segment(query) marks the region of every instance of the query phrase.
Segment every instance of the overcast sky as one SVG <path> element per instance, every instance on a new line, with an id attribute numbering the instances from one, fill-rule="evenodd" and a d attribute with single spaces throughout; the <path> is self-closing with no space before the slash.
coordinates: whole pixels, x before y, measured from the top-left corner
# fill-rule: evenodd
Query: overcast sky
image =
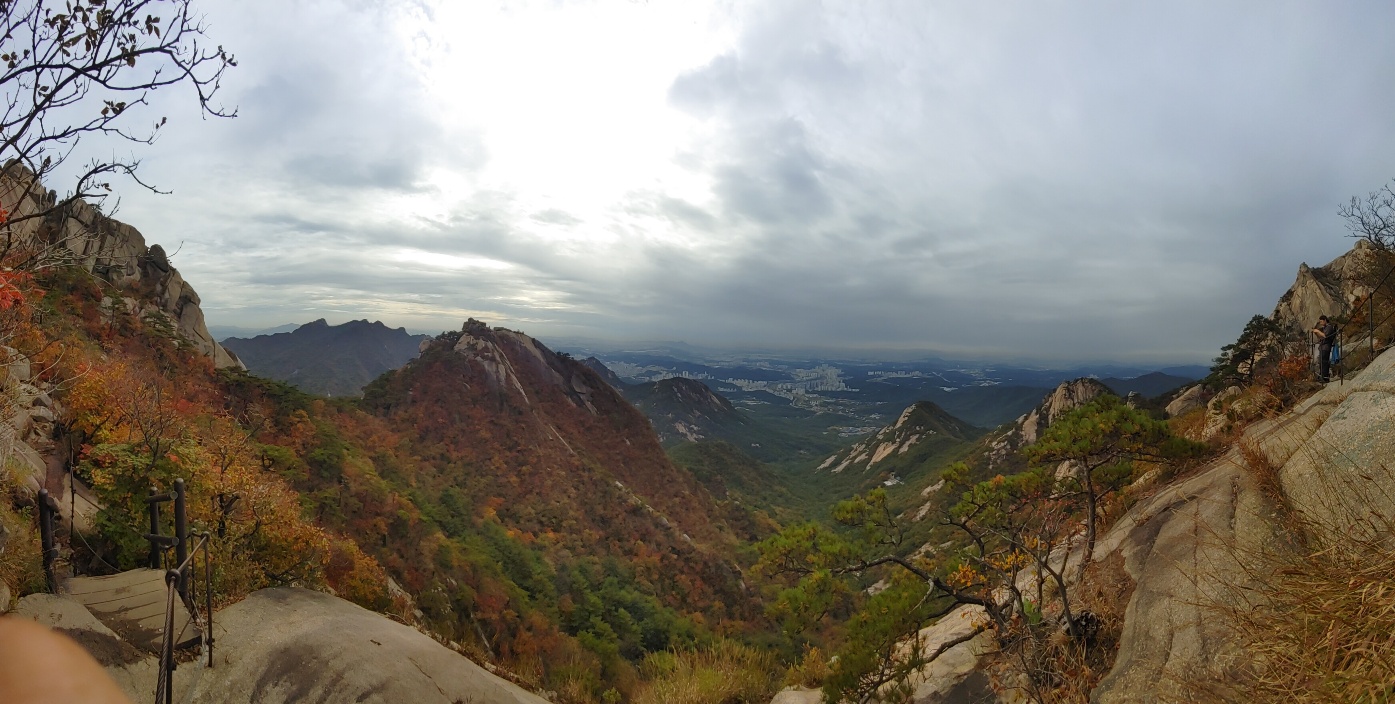
<path id="1" fill-rule="evenodd" d="M 1322 265 L 1351 246 L 1335 208 L 1395 178 L 1395 2 L 1177 2 L 567 2 L 199 0 L 212 37 L 238 56 L 220 97 L 240 113 L 235 120 L 200 120 L 187 93 L 165 90 L 151 107 L 172 122 L 157 144 L 141 151 L 143 177 L 174 193 L 155 197 L 124 186 L 119 216 L 176 254 L 173 261 L 199 292 L 209 324 L 263 327 L 327 317 L 331 324 L 364 317 L 423 331 L 456 330 L 468 315 L 538 335 L 680 340 L 711 345 L 918 349 L 1044 360 L 1207 361 L 1256 313 L 1269 313 L 1302 262 Z"/>

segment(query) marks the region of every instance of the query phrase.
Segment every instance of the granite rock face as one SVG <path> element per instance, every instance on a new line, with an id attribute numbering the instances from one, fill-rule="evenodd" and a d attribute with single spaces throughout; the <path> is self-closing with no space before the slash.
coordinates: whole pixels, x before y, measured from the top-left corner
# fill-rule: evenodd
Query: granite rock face
<path id="1" fill-rule="evenodd" d="M 1375 247 L 1365 240 L 1358 240 L 1351 250 L 1323 266 L 1310 268 L 1306 263 L 1300 265 L 1294 284 L 1279 300 L 1271 318 L 1294 331 L 1304 334 L 1315 325 L 1320 315 L 1343 316 L 1349 311 L 1351 306 L 1368 293 L 1367 286 L 1361 283 L 1363 273 L 1377 255 Z"/>
<path id="2" fill-rule="evenodd" d="M 1171 485 L 1133 506 L 1100 540 L 1093 559 L 1099 561 L 1118 551 L 1137 587 L 1129 603 L 1118 658 L 1092 697 L 1097 702 L 1148 702 L 1168 697 L 1185 698 L 1181 681 L 1222 677 L 1243 655 L 1229 640 L 1219 610 L 1246 605 L 1246 587 L 1255 576 L 1255 557 L 1286 545 L 1288 532 L 1280 527 L 1279 510 L 1259 487 L 1239 448 L 1249 444 L 1278 471 L 1279 487 L 1289 504 L 1320 539 L 1344 538 L 1395 519 L 1395 425 L 1395 350 L 1385 352 L 1350 382 L 1330 385 L 1282 416 L 1252 423 L 1228 453 L 1183 481 Z"/>
<path id="3" fill-rule="evenodd" d="M 1178 417 L 1204 405 L 1204 387 L 1199 383 L 1188 388 L 1180 394 L 1166 406 L 1166 411 L 1169 417 Z"/>
<path id="4" fill-rule="evenodd" d="M 201 671 L 186 700 L 199 704 L 322 702 L 410 702 L 414 704 L 485 702 L 496 704 L 543 704 L 547 701 L 497 676 L 418 631 L 333 596 L 297 588 L 274 588 L 259 591 L 215 615 L 215 667 Z"/>
<path id="5" fill-rule="evenodd" d="M 198 295 L 170 263 L 164 250 L 158 245 L 147 246 L 144 238 L 136 228 L 108 217 L 88 203 L 79 200 L 57 208 L 58 196 L 35 182 L 29 174 L 12 166 L 0 175 L 0 204 L 10 212 L 17 242 L 41 253 L 47 261 L 73 263 L 118 286 L 141 291 L 153 296 L 153 303 L 137 314 L 164 316 L 184 339 L 219 368 L 232 367 L 242 368 L 241 362 L 213 339 L 206 326 Z M 23 218 L 46 213 L 43 217 Z"/>

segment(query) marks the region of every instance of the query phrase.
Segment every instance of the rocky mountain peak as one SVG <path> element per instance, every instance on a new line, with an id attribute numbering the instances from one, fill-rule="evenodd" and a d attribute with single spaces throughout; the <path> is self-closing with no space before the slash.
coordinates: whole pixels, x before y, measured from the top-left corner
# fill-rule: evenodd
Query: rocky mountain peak
<path id="1" fill-rule="evenodd" d="M 115 285 L 131 289 L 124 297 L 127 309 L 136 311 L 138 315 L 157 315 L 166 317 L 183 338 L 220 368 L 245 368 L 239 359 L 220 345 L 208 331 L 198 295 L 171 264 L 165 251 L 159 244 L 147 246 L 143 236 L 134 227 L 105 216 L 96 208 L 80 199 L 55 210 L 58 200 L 55 192 L 47 190 L 22 168 L 12 164 L 0 176 L 1 205 L 16 219 L 11 228 L 17 242 L 28 244 L 40 250 L 57 247 L 65 259 Z M 25 220 L 21 218 L 51 210 L 45 217 Z"/>
<path id="2" fill-rule="evenodd" d="M 597 358 L 593 356 L 580 361 L 581 363 L 594 371 L 608 384 L 615 389 L 623 391 L 627 385 L 618 375 Z"/>
<path id="3" fill-rule="evenodd" d="M 1000 465 L 1019 449 L 1037 441 L 1045 430 L 1057 419 L 1066 413 L 1104 394 L 1114 394 L 1105 384 L 1094 378 L 1083 377 L 1074 380 L 1063 382 L 1047 395 L 1037 407 L 1022 416 L 1009 428 L 998 433 L 989 443 L 988 462 L 990 466 Z"/>
<path id="4" fill-rule="evenodd" d="M 1320 267 L 1309 267 L 1306 263 L 1300 264 L 1294 283 L 1280 298 L 1270 318 L 1299 332 L 1309 329 L 1322 315 L 1342 317 L 1349 313 L 1352 305 L 1368 293 L 1368 287 L 1362 283 L 1362 275 L 1379 254 L 1375 247 L 1367 240 L 1358 240 L 1351 250 Z"/>
<path id="5" fill-rule="evenodd" d="M 966 442 L 976 436 L 976 431 L 966 423 L 952 416 L 932 402 L 922 401 L 905 408 L 896 421 L 848 448 L 831 455 L 818 467 L 818 471 L 828 470 L 833 473 L 839 473 L 852 469 L 862 472 L 899 463 L 895 461 L 903 456 L 912 457 L 925 453 L 923 449 L 933 444 Z"/>
<path id="6" fill-rule="evenodd" d="M 538 385 L 559 389 L 577 406 L 585 409 L 594 415 L 598 412 L 592 397 L 598 388 L 604 387 L 584 365 L 556 353 L 528 335 L 501 327 L 491 328 L 485 323 L 472 318 L 467 320 L 450 350 L 464 357 L 483 372 L 489 390 L 494 393 L 514 395 L 526 405 L 533 403 L 520 376 L 528 376 L 535 389 Z"/>
<path id="7" fill-rule="evenodd" d="M 622 391 L 633 404 L 649 418 L 661 441 L 667 442 L 683 440 L 698 441 L 721 435 L 723 430 L 744 425 L 747 421 L 727 399 L 700 381 L 681 377 L 674 377 L 654 382 L 649 382 L 625 387 Z"/>

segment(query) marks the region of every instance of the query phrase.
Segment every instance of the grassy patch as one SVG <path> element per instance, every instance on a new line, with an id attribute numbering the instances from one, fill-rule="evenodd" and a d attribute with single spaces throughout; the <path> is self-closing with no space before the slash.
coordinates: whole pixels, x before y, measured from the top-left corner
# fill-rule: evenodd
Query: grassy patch
<path id="1" fill-rule="evenodd" d="M 774 673 L 778 670 L 773 654 L 729 641 L 722 641 L 712 646 L 694 651 L 653 653 L 646 658 L 641 669 L 648 680 L 634 699 L 635 704 L 763 704 L 771 699 L 775 690 Z"/>

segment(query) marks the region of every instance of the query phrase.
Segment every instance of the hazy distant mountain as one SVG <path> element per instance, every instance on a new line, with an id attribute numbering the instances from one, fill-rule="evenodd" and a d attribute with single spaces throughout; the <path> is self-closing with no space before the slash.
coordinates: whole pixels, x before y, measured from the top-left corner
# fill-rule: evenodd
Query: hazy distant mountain
<path id="1" fill-rule="evenodd" d="M 581 363 L 594 371 L 605 381 L 614 388 L 618 390 L 623 390 L 629 385 L 624 381 L 596 357 L 592 356 L 580 361 Z"/>
<path id="2" fill-rule="evenodd" d="M 208 327 L 210 333 L 219 341 L 231 337 L 236 337 L 249 339 L 261 335 L 269 335 L 284 332 L 291 332 L 302 325 L 298 323 L 291 323 L 268 328 L 229 326 L 223 325 L 212 325 Z"/>
<path id="3" fill-rule="evenodd" d="M 1196 377 L 1176 376 L 1159 372 L 1155 372 L 1130 379 L 1105 378 L 1098 380 L 1120 396 L 1127 396 L 1132 392 L 1137 392 L 1145 398 L 1153 398 L 1175 390 L 1182 386 L 1195 381 Z"/>
<path id="4" fill-rule="evenodd" d="M 286 332 L 258 336 L 248 339 L 233 337 L 224 340 L 223 345 L 237 354 L 252 373 L 287 382 L 307 392 L 333 396 L 357 395 L 365 385 L 385 372 L 402 366 L 417 356 L 421 342 L 430 336 L 408 334 L 404 328 L 389 328 L 382 323 L 362 320 L 331 326 L 323 318 Z"/>

